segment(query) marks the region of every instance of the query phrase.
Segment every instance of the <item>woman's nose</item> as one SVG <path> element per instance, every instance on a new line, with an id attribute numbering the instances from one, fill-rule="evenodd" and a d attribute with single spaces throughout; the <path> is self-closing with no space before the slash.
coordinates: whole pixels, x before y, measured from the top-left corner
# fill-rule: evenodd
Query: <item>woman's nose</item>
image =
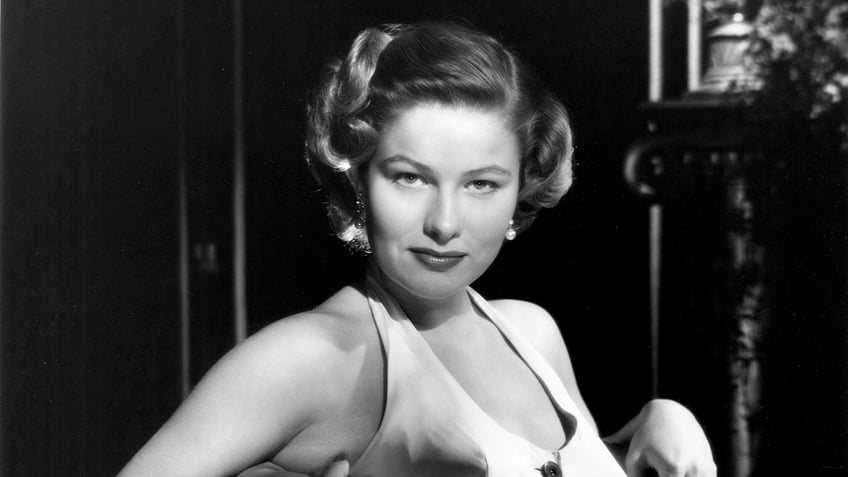
<path id="1" fill-rule="evenodd" d="M 441 245 L 446 243 L 460 235 L 462 226 L 457 203 L 455 198 L 448 193 L 440 193 L 438 196 L 434 197 L 430 205 L 427 216 L 425 220 L 424 229 L 425 234 Z"/>

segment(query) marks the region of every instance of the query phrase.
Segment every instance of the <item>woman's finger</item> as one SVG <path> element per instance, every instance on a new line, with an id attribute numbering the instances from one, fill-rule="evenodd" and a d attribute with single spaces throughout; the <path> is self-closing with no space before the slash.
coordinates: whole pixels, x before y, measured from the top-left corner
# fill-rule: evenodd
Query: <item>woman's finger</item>
<path id="1" fill-rule="evenodd" d="M 349 463 L 346 459 L 343 459 L 332 462 L 323 475 L 323 477 L 347 477 L 349 472 Z"/>
<path id="2" fill-rule="evenodd" d="M 270 462 L 266 462 L 250 468 L 240 473 L 237 477 L 308 477 L 307 475 L 288 471 Z"/>
<path id="3" fill-rule="evenodd" d="M 641 458 L 641 453 L 637 451 L 629 451 L 626 456 L 624 462 L 625 470 L 627 477 L 642 477 L 646 466 L 644 462 Z"/>

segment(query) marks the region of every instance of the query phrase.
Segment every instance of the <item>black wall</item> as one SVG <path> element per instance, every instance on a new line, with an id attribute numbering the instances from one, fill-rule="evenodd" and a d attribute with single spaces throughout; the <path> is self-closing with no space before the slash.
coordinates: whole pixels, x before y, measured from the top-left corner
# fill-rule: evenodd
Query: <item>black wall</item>
<path id="1" fill-rule="evenodd" d="M 151 8 L 145 3 L 95 1 L 70 3 L 40 2 L 4 2 L 2 6 L 2 292 L 2 342 L 2 406 L 0 410 L 0 455 L 3 475 L 110 475 L 131 446 L 136 446 L 180 400 L 179 375 L 171 371 L 179 360 L 177 262 L 177 172 L 180 138 L 180 87 L 178 79 L 179 11 L 174 5 Z"/>

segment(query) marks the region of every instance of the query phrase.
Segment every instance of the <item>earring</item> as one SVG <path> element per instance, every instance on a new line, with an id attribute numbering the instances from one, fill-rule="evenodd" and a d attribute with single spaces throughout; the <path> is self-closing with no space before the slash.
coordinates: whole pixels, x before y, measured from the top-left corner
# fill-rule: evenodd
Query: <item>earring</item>
<path id="1" fill-rule="evenodd" d="M 361 193 L 357 193 L 356 201 L 355 202 L 356 208 L 354 220 L 354 226 L 358 229 L 363 229 L 365 226 L 365 207 L 364 198 Z"/>
<path id="2" fill-rule="evenodd" d="M 509 222 L 509 226 L 505 234 L 505 238 L 510 241 L 514 239 L 516 239 L 515 238 L 517 234 L 516 230 L 514 228 L 514 221 L 511 219 Z"/>

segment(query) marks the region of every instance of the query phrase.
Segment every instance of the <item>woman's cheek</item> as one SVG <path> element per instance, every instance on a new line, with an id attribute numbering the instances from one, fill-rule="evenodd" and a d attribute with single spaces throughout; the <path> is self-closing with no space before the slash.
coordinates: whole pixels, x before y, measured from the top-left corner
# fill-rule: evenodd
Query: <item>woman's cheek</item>
<path id="1" fill-rule="evenodd" d="M 377 200 L 378 207 L 372 208 L 372 218 L 371 222 L 375 232 L 379 235 L 389 237 L 401 235 L 408 233 L 410 229 L 415 227 L 416 223 L 420 221 L 419 214 L 420 206 L 414 198 L 408 196 L 411 194 L 404 194 L 390 191 L 386 191 L 387 193 L 381 195 Z"/>
<path id="2" fill-rule="evenodd" d="M 513 216 L 515 208 L 514 201 L 510 200 L 512 196 L 505 196 L 499 200 L 486 203 L 481 203 L 476 212 L 471 216 L 477 230 L 490 241 L 498 243 L 502 241 L 509 226 L 509 222 Z"/>

